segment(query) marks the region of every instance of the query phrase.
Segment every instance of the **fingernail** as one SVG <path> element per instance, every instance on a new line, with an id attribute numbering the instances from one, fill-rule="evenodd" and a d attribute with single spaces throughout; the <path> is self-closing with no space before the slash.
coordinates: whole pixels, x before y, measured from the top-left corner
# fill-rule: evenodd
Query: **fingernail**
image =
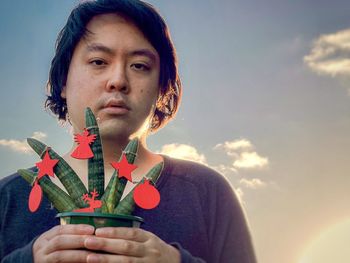
<path id="1" fill-rule="evenodd" d="M 96 229 L 95 234 L 98 235 L 104 235 L 108 233 L 108 229 L 101 228 L 97 228 L 99 229 Z"/>

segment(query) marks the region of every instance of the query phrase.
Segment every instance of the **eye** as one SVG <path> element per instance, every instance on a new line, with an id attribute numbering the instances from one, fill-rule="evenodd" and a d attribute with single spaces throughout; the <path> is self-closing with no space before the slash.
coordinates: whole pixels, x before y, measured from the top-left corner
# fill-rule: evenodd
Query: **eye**
<path id="1" fill-rule="evenodd" d="M 95 66 L 101 66 L 106 65 L 106 62 L 104 60 L 100 59 L 94 59 L 90 61 L 89 64 L 91 64 Z"/>
<path id="2" fill-rule="evenodd" d="M 138 71 L 146 71 L 150 70 L 150 67 L 148 65 L 141 63 L 135 63 L 131 65 L 131 67 Z"/>

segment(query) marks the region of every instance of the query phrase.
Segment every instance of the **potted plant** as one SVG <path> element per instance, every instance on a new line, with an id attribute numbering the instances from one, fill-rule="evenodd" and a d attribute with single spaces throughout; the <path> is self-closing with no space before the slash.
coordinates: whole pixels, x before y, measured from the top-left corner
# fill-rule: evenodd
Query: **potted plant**
<path id="1" fill-rule="evenodd" d="M 33 187 L 29 197 L 29 208 L 32 212 L 36 211 L 40 204 L 43 192 L 59 212 L 56 216 L 60 218 L 61 224 L 87 224 L 92 225 L 96 228 L 100 227 L 115 226 L 139 227 L 144 219 L 132 215 L 136 204 L 141 207 L 147 209 L 154 208 L 160 201 L 159 193 L 154 186 L 163 168 L 163 162 L 159 163 L 153 167 L 131 191 L 121 200 L 127 181 L 131 179 L 131 170 L 137 168 L 132 164 L 136 161 L 139 144 L 139 139 L 135 138 L 128 143 L 117 163 L 111 164 L 116 168 L 106 188 L 104 188 L 104 165 L 102 147 L 98 125 L 94 115 L 89 107 L 85 112 L 86 127 L 83 133 L 75 135 L 75 141 L 79 144 L 72 156 L 79 159 L 88 159 L 88 190 L 79 177 L 66 161 L 51 148 L 36 139 L 28 138 L 27 142 L 36 153 L 41 157 L 42 161 L 36 164 L 38 169 L 33 171 L 29 169 L 21 169 L 17 172 Z M 68 192 L 64 191 L 50 180 L 49 177 L 55 174 Z M 123 174 L 128 170 L 130 174 Z"/>

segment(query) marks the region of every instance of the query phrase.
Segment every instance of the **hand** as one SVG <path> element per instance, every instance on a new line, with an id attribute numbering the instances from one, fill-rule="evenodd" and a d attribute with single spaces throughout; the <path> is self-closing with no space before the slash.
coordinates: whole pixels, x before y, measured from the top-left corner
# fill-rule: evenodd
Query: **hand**
<path id="1" fill-rule="evenodd" d="M 84 244 L 86 248 L 90 250 L 90 253 L 87 258 L 87 262 L 90 263 L 100 262 L 101 263 L 108 262 L 149 263 L 180 263 L 180 254 L 178 250 L 172 246 L 168 244 L 152 233 L 139 228 L 115 227 L 108 227 L 104 228 L 100 228 L 96 229 L 95 236 L 87 237 Z M 95 253 L 91 253 L 91 250 L 99 250 Z"/>
<path id="2" fill-rule="evenodd" d="M 86 237 L 94 234 L 94 227 L 87 225 L 58 225 L 44 233 L 34 242 L 33 247 L 33 257 L 35 263 L 58 262 L 86 262 L 87 257 L 90 252 L 86 250 L 78 250 L 84 248 L 84 242 Z"/>

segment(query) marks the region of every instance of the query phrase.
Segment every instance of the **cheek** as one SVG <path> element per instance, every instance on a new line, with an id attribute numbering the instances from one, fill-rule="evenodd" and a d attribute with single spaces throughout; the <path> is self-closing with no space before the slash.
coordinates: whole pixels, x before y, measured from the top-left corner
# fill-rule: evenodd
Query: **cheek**
<path id="1" fill-rule="evenodd" d="M 84 96 L 84 92 L 85 93 L 81 88 L 78 87 L 81 87 L 81 83 L 77 82 L 76 83 L 72 83 L 68 86 L 67 87 L 67 92 L 66 90 L 67 96 L 67 103 L 69 103 L 71 105 L 77 106 Z"/>
<path id="2" fill-rule="evenodd" d="M 90 77 L 85 77 L 81 75 L 77 75 L 74 77 L 72 77 L 71 81 L 67 82 L 67 87 L 66 91 L 67 95 L 67 99 L 71 99 L 73 101 L 77 102 L 81 101 L 81 103 L 87 102 L 92 99 L 96 98 L 96 94 L 97 90 L 98 83 L 96 83 L 96 80 Z"/>
<path id="3" fill-rule="evenodd" d="M 84 110 L 87 106 L 91 107 L 92 100 L 98 97 L 93 92 L 93 90 L 89 88 L 89 86 L 87 82 L 82 80 L 83 79 L 76 79 L 68 84 L 66 88 L 66 96 L 68 108 L 72 115 L 75 115 L 80 116 L 84 111 Z M 91 88 L 92 84 L 90 81 L 90 86 Z"/>
<path id="4" fill-rule="evenodd" d="M 73 91 L 78 90 L 86 90 L 90 87 L 94 85 L 96 85 L 96 82 L 95 84 L 97 78 L 95 78 L 89 73 L 87 68 L 85 67 L 86 66 L 73 64 L 70 70 L 69 71 L 67 79 L 67 86 L 71 87 Z"/>
<path id="5" fill-rule="evenodd" d="M 141 99 L 145 105 L 146 107 L 150 107 L 151 105 L 155 103 L 158 95 L 158 89 L 154 89 L 156 88 L 152 89 L 141 89 L 139 94 Z"/>
<path id="6" fill-rule="evenodd" d="M 140 90 L 141 95 L 145 97 L 148 96 L 152 96 L 150 97 L 154 98 L 158 96 L 159 88 L 159 70 L 154 70 L 150 76 L 145 80 L 143 81 L 142 85 L 140 85 L 142 88 Z"/>
<path id="7" fill-rule="evenodd" d="M 149 115 L 152 108 L 152 105 L 155 104 L 156 100 L 156 93 L 153 91 L 146 88 L 144 88 L 137 91 L 137 100 L 134 101 L 135 110 L 136 108 L 138 113 L 137 115 L 143 116 L 143 118 Z"/>

